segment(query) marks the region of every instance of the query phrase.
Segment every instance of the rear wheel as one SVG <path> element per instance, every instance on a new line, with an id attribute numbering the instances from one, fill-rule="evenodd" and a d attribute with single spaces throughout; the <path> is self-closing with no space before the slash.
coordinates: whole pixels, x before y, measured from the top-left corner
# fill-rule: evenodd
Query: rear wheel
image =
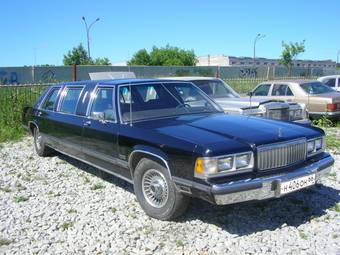
<path id="1" fill-rule="evenodd" d="M 36 152 L 38 155 L 43 157 L 50 156 L 54 154 L 54 150 L 45 145 L 45 140 L 44 136 L 40 133 L 38 128 L 34 128 L 34 133 L 33 131 L 34 137 L 34 144 Z"/>
<path id="2" fill-rule="evenodd" d="M 170 220 L 180 216 L 186 211 L 190 198 L 177 191 L 175 186 L 171 179 L 167 169 L 156 162 L 146 158 L 143 158 L 138 164 L 135 170 L 134 177 L 134 188 L 136 196 L 141 206 L 148 216 L 162 220 Z"/>

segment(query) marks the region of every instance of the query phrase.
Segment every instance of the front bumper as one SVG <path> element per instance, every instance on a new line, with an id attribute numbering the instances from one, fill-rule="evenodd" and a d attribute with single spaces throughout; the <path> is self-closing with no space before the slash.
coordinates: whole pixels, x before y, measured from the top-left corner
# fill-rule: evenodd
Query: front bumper
<path id="1" fill-rule="evenodd" d="M 216 204 L 221 205 L 231 204 L 248 201 L 258 200 L 262 200 L 284 196 L 279 194 L 278 190 L 281 182 L 288 181 L 315 173 L 316 179 L 316 183 L 321 183 L 321 178 L 330 172 L 331 168 L 334 163 L 334 159 L 329 155 L 328 156 L 318 161 L 306 166 L 299 168 L 292 172 L 252 179 L 244 180 L 221 184 L 214 184 L 211 188 L 211 192 L 214 198 Z"/>

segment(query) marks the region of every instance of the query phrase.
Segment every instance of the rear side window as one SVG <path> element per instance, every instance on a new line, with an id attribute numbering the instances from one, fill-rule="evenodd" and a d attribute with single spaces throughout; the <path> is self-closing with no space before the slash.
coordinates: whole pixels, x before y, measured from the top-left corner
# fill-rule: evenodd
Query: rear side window
<path id="1" fill-rule="evenodd" d="M 273 87 L 272 92 L 272 96 L 293 96 L 293 94 L 288 85 L 282 84 L 275 84 Z"/>
<path id="2" fill-rule="evenodd" d="M 259 86 L 255 89 L 253 94 L 255 95 L 253 96 L 267 96 L 271 85 L 269 84 L 263 84 Z"/>
<path id="3" fill-rule="evenodd" d="M 74 87 L 70 88 L 67 88 L 67 91 L 66 89 L 65 94 L 60 107 L 60 112 L 72 114 L 75 114 L 77 105 L 82 89 L 82 87 Z"/>
<path id="4" fill-rule="evenodd" d="M 51 111 L 55 109 L 55 107 L 60 90 L 60 88 L 53 88 L 49 93 L 41 108 L 47 110 L 51 110 Z"/>
<path id="5" fill-rule="evenodd" d="M 95 97 L 92 104 L 90 114 L 91 117 L 97 119 L 103 119 L 107 120 L 114 121 L 116 120 L 116 116 L 114 107 L 113 102 L 113 88 L 98 88 L 96 92 Z"/>
<path id="6" fill-rule="evenodd" d="M 328 79 L 324 81 L 324 84 L 330 87 L 335 87 L 335 83 L 336 79 L 334 78 L 330 78 L 332 79 Z"/>

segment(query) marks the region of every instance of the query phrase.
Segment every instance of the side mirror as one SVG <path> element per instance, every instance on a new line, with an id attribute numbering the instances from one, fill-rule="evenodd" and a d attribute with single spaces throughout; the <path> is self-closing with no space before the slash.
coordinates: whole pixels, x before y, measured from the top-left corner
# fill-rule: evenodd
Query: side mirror
<path id="1" fill-rule="evenodd" d="M 98 120 L 104 120 L 105 119 L 105 115 L 104 112 L 92 112 L 91 116 L 95 119 Z"/>

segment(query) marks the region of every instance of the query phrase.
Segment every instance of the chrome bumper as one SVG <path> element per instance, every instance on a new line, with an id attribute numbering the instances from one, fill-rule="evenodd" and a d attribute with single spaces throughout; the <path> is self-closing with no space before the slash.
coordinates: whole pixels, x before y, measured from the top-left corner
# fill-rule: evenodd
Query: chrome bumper
<path id="1" fill-rule="evenodd" d="M 221 205 L 231 204 L 236 203 L 255 200 L 263 200 L 271 198 L 277 198 L 283 196 L 279 194 L 278 190 L 280 186 L 280 183 L 315 173 L 316 175 L 316 183 L 321 183 L 321 178 L 330 172 L 331 168 L 334 163 L 334 160 L 330 155 L 320 160 L 304 167 L 295 170 L 294 172 L 284 173 L 277 175 L 252 179 L 244 180 L 223 184 L 213 185 L 211 190 L 215 200 L 216 204 Z"/>

